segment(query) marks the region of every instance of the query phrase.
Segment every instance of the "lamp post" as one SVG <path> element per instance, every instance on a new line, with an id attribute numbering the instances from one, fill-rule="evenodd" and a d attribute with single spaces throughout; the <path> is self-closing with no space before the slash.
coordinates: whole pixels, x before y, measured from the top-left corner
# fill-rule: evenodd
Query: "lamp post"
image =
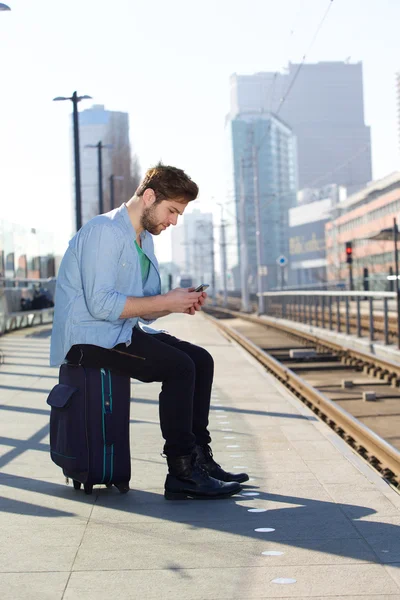
<path id="1" fill-rule="evenodd" d="M 82 227 L 82 216 L 81 185 L 80 162 L 79 130 L 78 108 L 76 107 L 81 100 L 91 99 L 92 97 L 87 95 L 79 96 L 75 90 L 71 97 L 55 97 L 52 101 L 61 101 L 70 100 L 73 104 L 73 122 L 74 144 L 74 156 L 75 178 L 75 203 L 76 225 L 77 232 Z"/>
<path id="2" fill-rule="evenodd" d="M 115 196 L 114 181 L 116 180 L 123 181 L 125 177 L 121 176 L 117 176 L 113 174 L 111 174 L 109 178 L 110 200 L 110 208 L 112 211 L 115 207 Z"/>
<path id="3" fill-rule="evenodd" d="M 98 159 L 98 204 L 99 214 L 102 214 L 104 209 L 103 202 L 103 184 L 102 161 L 102 150 L 105 148 L 112 148 L 112 146 L 108 144 L 104 144 L 100 140 L 96 145 L 90 144 L 85 145 L 85 148 L 93 148 L 97 149 Z"/>

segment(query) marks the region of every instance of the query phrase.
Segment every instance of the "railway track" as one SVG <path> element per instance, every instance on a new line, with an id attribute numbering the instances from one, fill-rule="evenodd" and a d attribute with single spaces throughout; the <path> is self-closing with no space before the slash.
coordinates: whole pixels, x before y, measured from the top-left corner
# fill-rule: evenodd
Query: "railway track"
<path id="1" fill-rule="evenodd" d="M 392 485 L 400 491 L 400 364 L 392 363 L 358 351 L 345 348 L 336 344 L 278 323 L 267 323 L 265 319 L 218 307 L 207 306 L 205 312 L 228 338 L 234 339 L 262 363 L 264 367 L 278 379 L 366 460 Z"/>

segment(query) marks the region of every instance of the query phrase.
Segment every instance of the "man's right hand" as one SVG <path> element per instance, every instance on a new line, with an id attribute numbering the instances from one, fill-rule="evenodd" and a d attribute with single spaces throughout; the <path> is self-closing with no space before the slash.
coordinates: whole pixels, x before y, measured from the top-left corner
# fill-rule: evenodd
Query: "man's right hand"
<path id="1" fill-rule="evenodd" d="M 165 296 L 165 306 L 167 310 L 173 313 L 184 313 L 195 304 L 203 293 L 199 292 L 189 291 L 189 288 L 177 288 L 168 292 Z"/>

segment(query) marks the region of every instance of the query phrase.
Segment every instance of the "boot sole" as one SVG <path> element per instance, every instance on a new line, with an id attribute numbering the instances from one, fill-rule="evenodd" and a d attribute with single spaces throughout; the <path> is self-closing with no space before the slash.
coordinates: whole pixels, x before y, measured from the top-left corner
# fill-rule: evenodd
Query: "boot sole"
<path id="1" fill-rule="evenodd" d="M 243 483 L 248 481 L 250 476 L 246 475 L 245 476 L 239 479 L 235 480 L 238 483 Z"/>
<path id="2" fill-rule="evenodd" d="M 228 498 L 242 491 L 242 488 L 229 493 L 212 496 L 199 494 L 195 492 L 173 492 L 165 490 L 164 495 L 165 500 L 184 500 L 188 499 L 211 500 L 216 500 L 221 499 Z"/>

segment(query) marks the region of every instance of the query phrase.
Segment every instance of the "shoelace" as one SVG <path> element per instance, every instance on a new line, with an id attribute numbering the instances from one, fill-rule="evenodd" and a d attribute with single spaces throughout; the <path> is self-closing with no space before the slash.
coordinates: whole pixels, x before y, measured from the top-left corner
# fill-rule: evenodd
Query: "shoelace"
<path id="1" fill-rule="evenodd" d="M 207 445 L 202 446 L 202 447 L 206 460 L 208 459 L 209 460 L 213 462 L 214 462 L 217 467 L 221 468 L 221 466 L 217 463 L 216 462 L 213 457 L 213 453 L 210 446 L 208 445 Z"/>
<path id="2" fill-rule="evenodd" d="M 208 479 L 209 475 L 203 465 L 200 464 L 195 454 L 193 454 L 192 459 L 192 466 L 193 470 L 195 470 L 200 474 L 203 479 Z"/>

